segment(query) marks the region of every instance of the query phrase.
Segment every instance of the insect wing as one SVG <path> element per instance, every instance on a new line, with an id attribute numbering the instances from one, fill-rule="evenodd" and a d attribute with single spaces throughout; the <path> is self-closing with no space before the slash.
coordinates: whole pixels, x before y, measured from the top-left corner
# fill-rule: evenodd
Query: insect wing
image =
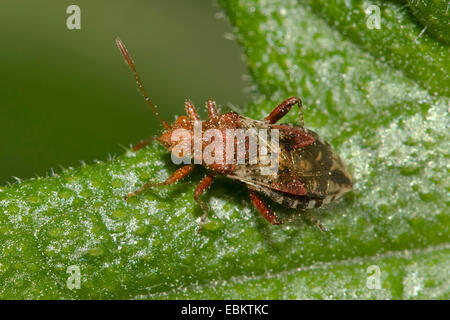
<path id="1" fill-rule="evenodd" d="M 243 182 L 253 189 L 268 188 L 278 191 L 298 196 L 306 196 L 316 198 L 321 198 L 331 195 L 337 195 L 351 188 L 351 179 L 339 156 L 335 153 L 331 146 L 316 133 L 302 127 L 289 124 L 273 125 L 243 117 L 242 122 L 246 128 L 264 129 L 269 131 L 275 128 L 279 130 L 279 142 L 277 146 L 270 140 L 266 141 L 269 155 L 278 151 L 278 163 L 277 170 L 269 174 L 263 174 L 264 165 L 259 162 L 255 164 L 246 163 L 241 165 L 237 165 L 235 170 L 228 177 Z"/>

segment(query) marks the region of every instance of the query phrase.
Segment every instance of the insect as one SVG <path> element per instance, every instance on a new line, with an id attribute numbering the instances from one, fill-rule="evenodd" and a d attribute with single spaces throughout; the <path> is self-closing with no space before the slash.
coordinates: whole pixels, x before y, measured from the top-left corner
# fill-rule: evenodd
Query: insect
<path id="1" fill-rule="evenodd" d="M 260 171 L 260 164 L 248 162 L 228 164 L 225 160 L 214 163 L 201 162 L 207 172 L 205 176 L 200 182 L 194 192 L 194 199 L 200 206 L 204 212 L 201 219 L 200 228 L 205 220 L 210 208 L 200 198 L 211 185 L 216 176 L 222 175 L 242 183 L 247 187 L 251 202 L 266 220 L 274 225 L 279 225 L 281 222 L 260 195 L 264 196 L 286 207 L 298 209 L 307 216 L 324 232 L 325 228 L 304 209 L 316 208 L 340 198 L 345 193 L 352 189 L 352 179 L 343 162 L 330 145 L 326 142 L 316 133 L 304 127 L 301 98 L 296 97 L 290 97 L 277 106 L 264 120 L 260 121 L 244 117 L 234 112 L 218 114 L 214 100 L 209 99 L 206 103 L 209 118 L 201 123 L 201 131 L 204 132 L 209 129 L 216 129 L 225 141 L 228 137 L 225 131 L 236 129 L 255 129 L 271 131 L 276 129 L 279 133 L 278 146 L 273 146 L 272 139 L 268 145 L 269 149 L 277 149 L 278 159 L 278 168 L 274 173 L 262 175 Z M 196 109 L 190 101 L 185 101 L 185 107 L 187 115 L 180 116 L 173 124 L 169 124 L 161 118 L 156 107 L 148 97 L 134 63 L 122 41 L 117 37 L 116 43 L 126 62 L 133 72 L 140 90 L 149 106 L 164 128 L 163 135 L 146 140 L 133 147 L 135 152 L 154 140 L 158 140 L 170 152 L 177 144 L 171 138 L 176 130 L 183 129 L 190 133 L 194 132 L 194 124 L 200 120 Z M 152 187 L 170 185 L 185 177 L 194 170 L 195 164 L 186 164 L 178 169 L 165 181 L 156 183 L 152 182 L 147 183 L 137 190 L 126 195 L 125 200 Z M 298 106 L 300 125 L 277 123 L 296 105 Z M 245 155 L 249 153 L 247 140 L 245 146 Z M 202 141 L 202 147 L 205 148 L 205 141 Z"/>

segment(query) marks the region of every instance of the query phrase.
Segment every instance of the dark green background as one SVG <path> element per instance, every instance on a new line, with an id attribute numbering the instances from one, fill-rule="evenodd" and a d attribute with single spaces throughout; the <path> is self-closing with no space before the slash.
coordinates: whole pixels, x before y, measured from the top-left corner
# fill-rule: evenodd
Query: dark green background
<path id="1" fill-rule="evenodd" d="M 81 160 L 91 163 L 94 159 L 105 160 L 109 154 L 119 154 L 123 152 L 120 145 L 127 146 L 158 132 L 159 126 L 137 90 L 132 75 L 122 59 L 114 43 L 115 37 L 120 36 L 132 54 L 151 99 L 160 107 L 163 118 L 172 121 L 175 114 L 184 113 L 183 100 L 189 98 L 202 109 L 206 98 L 213 97 L 221 105 L 246 103 L 247 97 L 243 89 L 249 84 L 241 79 L 246 70 L 238 45 L 223 36 L 232 30 L 224 19 L 217 19 L 218 7 L 212 0 L 78 1 L 16 1 L 2 1 L 0 13 L 1 47 L 0 54 L 0 134 L 2 138 L 0 148 L 0 185 L 13 180 L 12 176 L 26 178 L 51 172 L 51 167 L 58 173 L 61 166 L 79 166 Z M 81 30 L 66 29 L 67 8 L 72 3 L 81 7 Z"/>

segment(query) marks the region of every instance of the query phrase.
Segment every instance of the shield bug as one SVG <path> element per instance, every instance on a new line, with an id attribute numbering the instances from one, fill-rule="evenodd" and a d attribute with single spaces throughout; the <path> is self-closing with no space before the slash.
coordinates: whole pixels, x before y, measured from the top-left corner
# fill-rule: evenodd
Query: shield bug
<path id="1" fill-rule="evenodd" d="M 208 215 L 209 207 L 199 198 L 210 186 L 216 176 L 222 175 L 243 183 L 248 189 L 251 202 L 266 220 L 275 225 L 282 223 L 259 195 L 263 195 L 286 207 L 298 209 L 307 216 L 324 232 L 324 227 L 304 209 L 320 207 L 339 198 L 352 189 L 352 179 L 343 162 L 331 146 L 316 133 L 304 127 L 301 98 L 291 97 L 281 103 L 263 120 L 254 120 L 232 112 L 218 114 L 214 100 L 210 99 L 206 102 L 209 119 L 201 122 L 196 109 L 190 101 L 185 101 L 186 116 L 179 116 L 174 124 L 169 124 L 161 118 L 155 105 L 151 102 L 146 93 L 133 61 L 121 40 L 117 37 L 116 42 L 126 62 L 133 72 L 140 90 L 149 106 L 164 128 L 161 136 L 148 139 L 133 147 L 134 152 L 156 139 L 169 151 L 174 151 L 179 145 L 180 139 L 174 139 L 175 134 L 182 132 L 187 137 L 184 148 L 178 149 L 178 157 L 188 161 L 163 182 L 156 183 L 152 182 L 147 183 L 137 190 L 126 195 L 127 199 L 153 187 L 173 184 L 193 171 L 196 163 L 204 166 L 207 171 L 206 176 L 199 183 L 194 193 L 194 199 L 200 206 L 204 213 L 201 219 L 200 227 Z M 255 154 L 262 159 L 266 154 L 260 145 L 265 145 L 276 158 L 276 169 L 262 174 L 262 164 L 251 160 L 250 154 Z M 231 146 L 232 154 L 226 152 L 218 154 L 218 149 L 214 151 L 214 162 L 208 161 L 201 157 L 208 147 L 208 142 L 215 142 L 222 146 Z M 278 123 L 296 104 L 298 108 L 300 125 Z M 238 143 L 239 137 L 229 134 L 234 131 L 246 130 L 247 135 L 240 139 L 243 153 L 243 161 L 233 161 L 238 158 L 239 148 Z M 196 127 L 200 133 L 200 142 L 196 141 Z M 258 141 L 258 147 L 252 149 L 251 142 Z M 205 139 L 208 132 L 215 132 Z M 196 143 L 200 150 L 195 149 Z M 259 133 L 264 131 L 265 135 Z"/>

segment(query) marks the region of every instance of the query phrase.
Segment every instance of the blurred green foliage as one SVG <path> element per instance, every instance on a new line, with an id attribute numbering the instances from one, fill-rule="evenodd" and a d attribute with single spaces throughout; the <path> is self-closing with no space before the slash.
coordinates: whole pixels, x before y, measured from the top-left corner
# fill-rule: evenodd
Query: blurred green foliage
<path id="1" fill-rule="evenodd" d="M 81 160 L 92 163 L 94 159 L 106 160 L 109 154 L 119 154 L 124 151 L 119 145 L 127 146 L 157 133 L 160 128 L 137 89 L 132 76 L 115 46 L 114 39 L 119 35 L 129 47 L 150 96 L 161 109 L 163 116 L 169 120 L 184 111 L 183 101 L 188 97 L 203 110 L 205 100 L 213 96 L 219 104 L 243 104 L 246 100 L 243 88 L 247 85 L 242 79 L 245 69 L 237 43 L 225 39 L 223 34 L 231 32 L 224 20 L 214 17 L 220 9 L 210 0 L 188 0 L 92 1 L 82 0 L 74 2 L 81 8 L 81 30 L 66 29 L 67 8 L 73 1 L 35 0 L 2 1 L 0 12 L 0 28 L 2 32 L 2 49 L 0 53 L 0 131 L 0 185 L 14 181 L 13 177 L 26 178 L 51 172 L 51 167 L 57 172 L 68 166 L 78 167 Z"/>

